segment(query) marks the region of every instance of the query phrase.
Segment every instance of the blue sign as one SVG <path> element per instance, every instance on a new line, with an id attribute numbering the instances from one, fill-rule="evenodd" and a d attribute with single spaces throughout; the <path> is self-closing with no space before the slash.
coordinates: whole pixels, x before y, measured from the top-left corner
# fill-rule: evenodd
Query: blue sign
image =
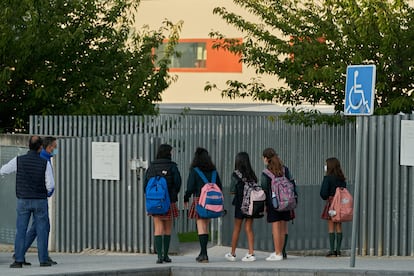
<path id="1" fill-rule="evenodd" d="M 376 69 L 375 65 L 351 65 L 347 67 L 346 77 L 345 100 L 345 106 L 344 111 L 345 115 L 372 115 L 374 110 L 375 88 L 375 77 Z"/>

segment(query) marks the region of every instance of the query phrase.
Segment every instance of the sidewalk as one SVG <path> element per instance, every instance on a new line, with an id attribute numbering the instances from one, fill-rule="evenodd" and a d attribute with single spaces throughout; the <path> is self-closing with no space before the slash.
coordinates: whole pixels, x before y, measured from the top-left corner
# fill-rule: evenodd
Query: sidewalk
<path id="1" fill-rule="evenodd" d="M 195 258 L 198 254 L 198 247 L 190 246 L 180 256 L 170 256 L 173 262 L 169 264 L 155 264 L 156 256 L 149 254 L 139 254 L 117 253 L 94 250 L 88 250 L 80 254 L 57 253 L 50 252 L 51 257 L 59 264 L 51 267 L 40 267 L 36 252 L 27 253 L 26 260 L 33 264 L 20 269 L 12 269 L 8 267 L 12 263 L 11 252 L 0 252 L 0 275 L 90 275 L 103 275 L 108 276 L 117 275 L 185 276 L 210 275 L 224 275 L 228 276 L 245 275 L 294 275 L 298 276 L 305 275 L 384 275 L 414 275 L 414 257 L 357 257 L 354 269 L 350 267 L 350 257 L 329 258 L 318 256 L 297 256 L 289 255 L 287 260 L 275 262 L 268 262 L 264 260 L 269 254 L 269 252 L 256 251 L 257 262 L 240 262 L 241 257 L 246 253 L 246 249 L 237 249 L 237 262 L 227 262 L 223 255 L 229 251 L 230 247 L 218 246 L 211 247 L 208 251 L 210 263 L 206 264 L 199 264 L 195 262 Z"/>

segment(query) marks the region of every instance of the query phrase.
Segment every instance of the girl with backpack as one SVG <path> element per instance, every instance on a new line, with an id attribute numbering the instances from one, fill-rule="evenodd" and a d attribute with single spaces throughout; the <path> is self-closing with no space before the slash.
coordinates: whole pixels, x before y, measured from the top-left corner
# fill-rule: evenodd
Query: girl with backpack
<path id="1" fill-rule="evenodd" d="M 269 257 L 266 258 L 266 261 L 279 261 L 287 257 L 286 252 L 286 248 L 288 237 L 288 229 L 287 222 L 291 220 L 295 217 L 293 210 L 283 211 L 277 211 L 274 207 L 272 201 L 272 192 L 271 185 L 272 179 L 263 171 L 261 178 L 261 185 L 266 194 L 266 198 L 267 222 L 272 224 L 272 233 L 275 252 L 271 253 Z M 283 165 L 281 160 L 273 148 L 266 148 L 263 152 L 263 161 L 269 171 L 276 177 L 280 177 L 285 176 L 294 183 L 294 182 L 287 167 Z"/>
<path id="2" fill-rule="evenodd" d="M 187 182 L 187 189 L 184 196 L 184 207 L 188 207 L 189 198 L 193 196 L 192 204 L 188 213 L 188 218 L 196 219 L 197 228 L 200 246 L 200 253 L 196 260 L 197 262 L 204 263 L 208 263 L 207 247 L 209 236 L 209 228 L 210 218 L 206 218 L 200 217 L 197 211 L 197 207 L 202 189 L 206 183 L 197 171 L 198 168 L 206 179 L 210 180 L 214 179 L 213 175 L 215 175 L 215 183 L 222 191 L 222 186 L 220 178 L 217 173 L 216 168 L 207 150 L 202 147 L 197 148 L 192 162 L 190 166 L 190 170 Z"/>
<path id="3" fill-rule="evenodd" d="M 181 186 L 181 176 L 176 163 L 171 160 L 172 146 L 165 144 L 161 144 L 158 149 L 156 157 L 156 160 L 152 161 L 146 173 L 145 178 L 144 191 L 146 191 L 147 186 L 151 178 L 160 176 L 165 177 L 167 183 L 168 193 L 170 204 L 168 211 L 164 214 L 148 214 L 153 217 L 154 231 L 154 243 L 158 256 L 156 263 L 160 264 L 164 262 L 170 263 L 171 261 L 168 255 L 171 237 L 172 219 L 178 217 L 178 209 L 176 204 Z"/>
<path id="4" fill-rule="evenodd" d="M 322 213 L 321 218 L 328 221 L 328 229 L 330 246 L 330 250 L 326 256 L 327 257 L 336 257 L 341 255 L 342 231 L 342 226 L 341 222 L 333 222 L 330 215 L 328 214 L 329 208 L 331 204 L 336 191 L 336 187 L 341 187 L 346 188 L 345 177 L 338 159 L 334 157 L 326 159 L 325 170 L 325 175 L 322 182 L 320 191 L 320 195 L 323 200 L 326 200 L 326 204 Z M 335 239 L 336 241 L 336 249 L 335 246 Z"/>
<path id="5" fill-rule="evenodd" d="M 234 196 L 232 203 L 235 207 L 234 224 L 231 247 L 231 251 L 224 256 L 229 261 L 235 261 L 237 257 L 235 253 L 243 221 L 245 221 L 245 230 L 248 242 L 248 253 L 240 260 L 245 261 L 255 261 L 256 259 L 254 252 L 253 217 L 245 214 L 242 210 L 242 206 L 244 199 L 245 185 L 249 185 L 251 183 L 257 184 L 257 178 L 251 166 L 251 165 L 248 153 L 244 152 L 239 152 L 235 158 L 235 170 L 231 177 L 231 187 L 230 191 Z"/>

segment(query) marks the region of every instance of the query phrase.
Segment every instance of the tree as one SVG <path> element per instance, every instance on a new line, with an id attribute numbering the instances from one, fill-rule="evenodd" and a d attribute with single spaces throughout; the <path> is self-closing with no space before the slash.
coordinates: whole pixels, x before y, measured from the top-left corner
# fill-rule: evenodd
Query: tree
<path id="1" fill-rule="evenodd" d="M 216 47 L 222 47 L 242 56 L 241 61 L 248 66 L 255 68 L 257 74 L 270 74 L 285 81 L 288 87 L 265 87 L 257 78 L 248 83 L 242 83 L 236 80 L 229 80 L 226 88 L 221 91 L 224 97 L 251 97 L 258 100 L 297 105 L 307 101 L 312 104 L 325 103 L 333 105 L 337 114 L 344 110 L 344 95 L 346 76 L 346 66 L 353 64 L 376 64 L 376 85 L 375 114 L 395 114 L 400 112 L 411 113 L 414 109 L 414 15 L 413 8 L 408 5 L 407 1 L 397 0 L 390 1 L 378 0 L 329 0 L 315 1 L 303 0 L 299 1 L 281 0 L 232 0 L 236 5 L 240 6 L 256 17 L 257 21 L 251 22 L 223 7 L 216 7 L 213 12 L 221 16 L 225 21 L 241 30 L 245 35 L 242 43 L 227 38 L 219 32 L 213 32 L 209 35 L 225 41 L 221 43 L 217 42 Z M 205 90 L 217 88 L 215 84 L 207 83 Z"/>
<path id="2" fill-rule="evenodd" d="M 158 30 L 151 30 L 147 27 L 137 30 L 133 29 L 135 15 L 139 1 L 127 0 L 93 0 L 89 1 L 77 0 L 26 0 L 18 1 L 0 0 L 0 131 L 26 130 L 29 115 L 41 114 L 48 115 L 68 115 L 103 114 L 107 115 L 152 114 L 156 112 L 153 102 L 161 99 L 160 95 L 174 79 L 168 73 L 169 55 L 173 53 L 173 48 L 177 41 L 182 23 L 173 24 L 166 20 Z M 168 32 L 168 44 L 165 57 L 159 60 L 158 65 L 154 63 L 153 49 L 158 47 L 166 37 Z"/>

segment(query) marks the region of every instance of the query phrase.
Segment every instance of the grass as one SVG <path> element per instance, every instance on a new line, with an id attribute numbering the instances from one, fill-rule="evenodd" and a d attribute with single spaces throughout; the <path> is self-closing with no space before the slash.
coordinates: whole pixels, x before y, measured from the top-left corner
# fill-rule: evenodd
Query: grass
<path id="1" fill-rule="evenodd" d="M 199 241 L 198 234 L 196 231 L 192 231 L 194 232 L 190 232 L 178 233 L 178 236 L 179 242 L 183 243 L 184 242 L 197 242 Z M 209 235 L 209 242 L 211 239 L 211 235 Z M 217 235 L 217 231 L 216 230 L 215 235 Z"/>
<path id="2" fill-rule="evenodd" d="M 195 231 L 191 232 L 178 233 L 178 238 L 180 242 L 194 242 L 198 241 L 198 233 Z"/>

